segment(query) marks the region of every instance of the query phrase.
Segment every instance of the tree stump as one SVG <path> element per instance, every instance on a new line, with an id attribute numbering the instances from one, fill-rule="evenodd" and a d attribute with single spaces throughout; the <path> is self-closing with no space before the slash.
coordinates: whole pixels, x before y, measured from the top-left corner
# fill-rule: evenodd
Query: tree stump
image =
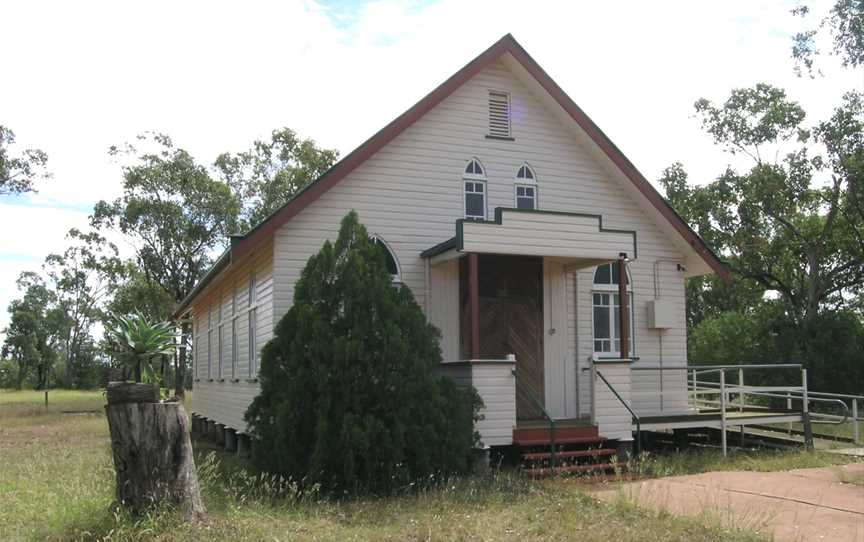
<path id="1" fill-rule="evenodd" d="M 200 494 L 189 431 L 188 417 L 181 402 L 158 402 L 158 387 L 154 401 L 151 385 L 112 382 L 108 384 L 106 412 L 110 431 L 113 457 L 116 475 L 116 500 L 136 514 L 163 503 L 178 505 L 191 519 L 203 516 L 205 510 Z"/>

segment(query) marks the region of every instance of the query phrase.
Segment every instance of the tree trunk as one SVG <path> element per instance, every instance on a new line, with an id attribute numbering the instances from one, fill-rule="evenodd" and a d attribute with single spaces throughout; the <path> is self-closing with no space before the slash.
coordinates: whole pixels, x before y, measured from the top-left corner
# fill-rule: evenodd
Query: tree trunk
<path id="1" fill-rule="evenodd" d="M 106 411 L 111 437 L 112 450 L 116 476 L 116 500 L 137 514 L 164 503 L 178 505 L 191 518 L 202 517 L 205 510 L 200 494 L 189 431 L 189 420 L 181 402 L 160 403 L 153 401 L 154 393 L 158 394 L 157 386 L 111 382 L 108 386 Z"/>
<path id="2" fill-rule="evenodd" d="M 190 329 L 190 324 L 184 322 L 181 325 L 181 338 L 179 351 L 176 359 L 178 360 L 175 375 L 175 394 L 179 399 L 185 397 L 185 381 L 187 350 L 186 345 Z"/>

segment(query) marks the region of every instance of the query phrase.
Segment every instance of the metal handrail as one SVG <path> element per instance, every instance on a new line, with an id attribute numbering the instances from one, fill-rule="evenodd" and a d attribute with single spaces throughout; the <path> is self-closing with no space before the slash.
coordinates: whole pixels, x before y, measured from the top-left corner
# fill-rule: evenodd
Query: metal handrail
<path id="1" fill-rule="evenodd" d="M 637 459 L 641 453 L 641 421 L 639 417 L 632 408 L 628 405 L 600 371 L 595 369 L 594 373 L 601 379 L 616 398 L 627 410 L 631 414 L 636 426 L 636 433 L 635 456 Z"/>
<path id="2" fill-rule="evenodd" d="M 849 420 L 851 412 L 849 407 L 845 402 L 838 398 L 812 397 L 808 391 L 808 402 L 818 402 L 839 404 L 842 408 L 844 415 L 840 421 L 825 419 L 826 417 L 839 418 L 839 416 L 811 412 L 811 415 L 820 416 L 824 418 L 821 420 L 811 420 L 811 423 L 841 425 L 845 423 Z M 786 395 L 783 395 L 769 391 L 748 391 L 744 392 L 740 390 L 752 390 L 757 388 L 750 386 L 741 386 L 733 384 L 726 384 L 727 393 L 736 393 L 743 394 L 784 399 L 793 398 L 801 401 L 802 397 L 792 397 L 792 392 L 798 392 L 803 394 L 803 390 L 792 388 L 788 390 Z M 705 383 L 709 385 L 709 389 L 693 390 L 693 393 L 714 394 L 719 392 L 720 388 L 719 384 L 713 383 Z"/>
<path id="3" fill-rule="evenodd" d="M 795 368 L 799 369 L 803 368 L 803 364 L 738 364 L 734 365 L 689 365 L 685 367 L 689 370 L 701 371 L 701 369 L 705 369 L 716 370 L 720 369 L 724 370 L 739 369 L 763 369 L 786 368 Z"/>
<path id="4" fill-rule="evenodd" d="M 516 384 L 532 401 L 549 423 L 550 433 L 550 465 L 553 470 L 557 467 L 556 454 L 557 445 L 556 440 L 556 423 L 554 418 L 546 409 L 543 403 L 533 392 L 523 385 L 520 386 L 520 380 L 518 377 L 515 367 L 511 372 L 515 379 Z"/>

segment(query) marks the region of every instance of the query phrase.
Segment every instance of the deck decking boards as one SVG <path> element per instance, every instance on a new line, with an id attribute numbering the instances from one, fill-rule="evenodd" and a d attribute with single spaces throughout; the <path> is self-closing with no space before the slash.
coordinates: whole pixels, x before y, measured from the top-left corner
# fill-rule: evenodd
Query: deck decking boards
<path id="1" fill-rule="evenodd" d="M 721 424 L 721 415 L 719 411 L 702 411 L 704 412 L 663 416 L 640 417 L 640 426 L 642 430 L 656 430 L 705 427 L 718 428 Z M 801 411 L 777 410 L 768 411 L 764 410 L 746 409 L 742 411 L 726 411 L 726 426 L 730 428 L 734 427 L 772 423 L 799 422 L 803 420 Z"/>

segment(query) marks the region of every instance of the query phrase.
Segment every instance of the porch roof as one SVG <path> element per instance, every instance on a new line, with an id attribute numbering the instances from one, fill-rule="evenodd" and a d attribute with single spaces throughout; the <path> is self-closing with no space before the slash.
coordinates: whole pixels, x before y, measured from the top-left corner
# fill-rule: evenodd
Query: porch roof
<path id="1" fill-rule="evenodd" d="M 635 259 L 637 255 L 636 231 L 603 228 L 602 215 L 507 208 L 495 208 L 495 218 L 491 221 L 460 219 L 456 221 L 456 236 L 422 252 L 421 257 L 430 259 L 433 265 L 458 256 L 462 253 L 483 253 L 554 257 L 566 260 L 578 260 L 588 263 L 598 263 L 614 260 L 623 254 Z"/>

